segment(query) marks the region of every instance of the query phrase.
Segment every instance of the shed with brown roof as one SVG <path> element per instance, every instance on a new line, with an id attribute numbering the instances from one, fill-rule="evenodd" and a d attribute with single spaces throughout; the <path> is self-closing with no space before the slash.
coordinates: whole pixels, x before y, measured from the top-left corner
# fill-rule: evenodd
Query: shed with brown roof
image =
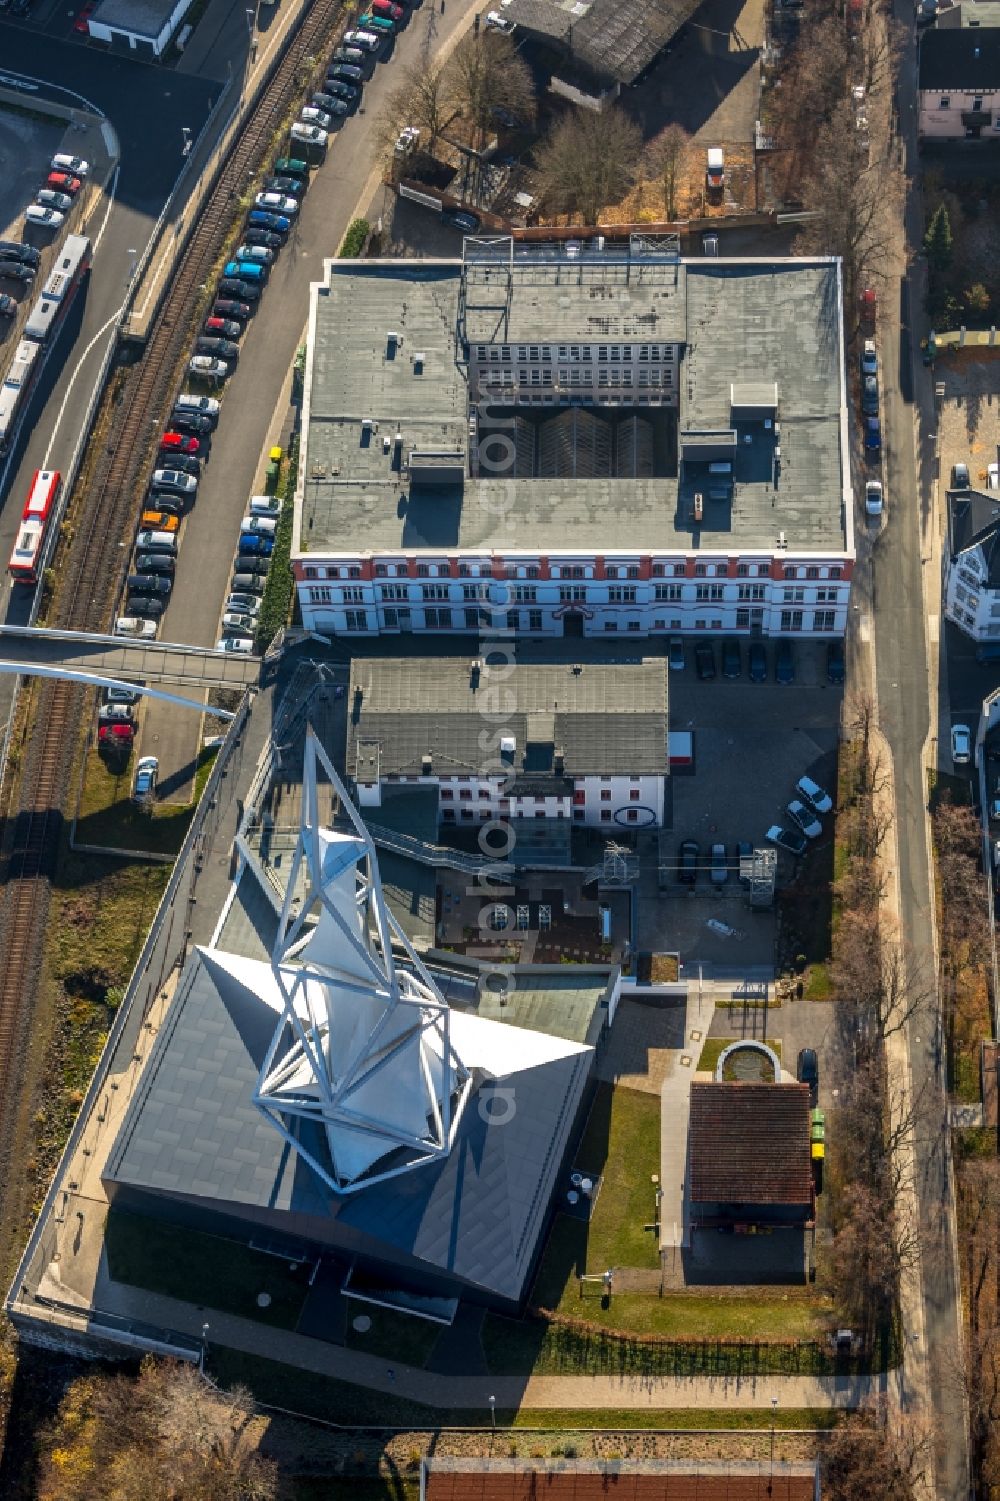
<path id="1" fill-rule="evenodd" d="M 692 1082 L 688 1146 L 688 1195 L 694 1226 L 732 1223 L 801 1225 L 813 1218 L 814 1184 L 810 1152 L 810 1090 L 806 1084 L 790 1083 L 712 1082 Z"/>

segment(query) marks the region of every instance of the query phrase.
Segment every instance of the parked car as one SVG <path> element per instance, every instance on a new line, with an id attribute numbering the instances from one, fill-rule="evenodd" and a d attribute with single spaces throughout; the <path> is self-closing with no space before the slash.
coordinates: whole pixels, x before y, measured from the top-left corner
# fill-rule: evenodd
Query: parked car
<path id="1" fill-rule="evenodd" d="M 440 214 L 442 221 L 465 233 L 475 233 L 480 227 L 480 219 L 475 215 L 465 211 L 445 211 Z"/>
<path id="2" fill-rule="evenodd" d="M 132 616 L 122 616 L 116 620 L 113 634 L 124 637 L 138 639 L 150 639 L 156 636 L 156 626 L 153 621 Z"/>
<path id="3" fill-rule="evenodd" d="M 333 53 L 330 64 L 345 63 L 362 68 L 368 68 L 370 64 L 363 49 L 358 46 L 342 46 Z"/>
<path id="4" fill-rule="evenodd" d="M 36 274 L 34 268 L 25 262 L 18 260 L 1 260 L 0 265 L 0 279 L 15 280 L 24 285 L 30 285 L 34 280 Z"/>
<path id="5" fill-rule="evenodd" d="M 884 499 L 883 487 L 881 481 L 875 480 L 866 481 L 865 494 L 865 508 L 867 516 L 877 518 L 883 514 Z"/>
<path id="6" fill-rule="evenodd" d="M 243 518 L 240 527 L 241 535 L 259 535 L 269 537 L 274 537 L 278 523 L 274 517 L 252 515 Z"/>
<path id="7" fill-rule="evenodd" d="M 179 531 L 181 517 L 180 512 L 171 507 L 159 508 L 152 506 L 141 513 L 139 527 L 166 533 L 175 533 Z"/>
<path id="8" fill-rule="evenodd" d="M 706 640 L 702 640 L 696 643 L 695 652 L 695 661 L 697 677 L 702 681 L 714 680 L 716 673 L 714 650 L 712 643 Z"/>
<path id="9" fill-rule="evenodd" d="M 244 303 L 249 303 L 257 301 L 261 294 L 262 287 L 246 281 L 241 278 L 224 276 L 220 280 L 217 286 L 217 290 L 224 299 L 234 299 Z"/>
<path id="10" fill-rule="evenodd" d="M 827 643 L 827 676 L 830 683 L 836 685 L 844 684 L 845 678 L 845 658 L 843 641 L 838 639 Z"/>
<path id="11" fill-rule="evenodd" d="M 298 213 L 299 205 L 297 199 L 289 195 L 270 192 L 261 192 L 256 195 L 254 202 L 256 208 L 264 211 L 281 215 L 290 219 Z"/>
<path id="12" fill-rule="evenodd" d="M 250 587 L 246 580 L 250 578 L 266 579 L 270 568 L 270 555 L 246 555 L 238 557 L 234 564 L 232 588 L 243 589 Z"/>
<path id="13" fill-rule="evenodd" d="M 971 762 L 972 742 L 971 731 L 968 725 L 962 724 L 954 724 L 951 729 L 951 754 L 953 763 L 957 765 L 967 764 Z"/>
<path id="14" fill-rule="evenodd" d="M 221 402 L 216 398 L 190 393 L 184 393 L 175 398 L 173 412 L 185 412 L 207 417 L 216 422 L 221 412 Z"/>
<path id="15" fill-rule="evenodd" d="M 64 223 L 64 214 L 54 209 L 46 207 L 37 203 L 32 203 L 25 210 L 25 220 L 42 228 L 54 229 L 58 228 Z"/>
<path id="16" fill-rule="evenodd" d="M 134 565 L 138 573 L 147 574 L 155 574 L 172 577 L 176 569 L 176 558 L 168 554 L 163 554 L 144 552 L 136 552 L 134 560 Z"/>
<path id="17" fill-rule="evenodd" d="M 273 166 L 273 170 L 276 175 L 295 178 L 307 186 L 310 179 L 310 168 L 308 162 L 301 158 L 295 157 L 283 157 L 276 160 Z"/>
<path id="18" fill-rule="evenodd" d="M 199 355 L 210 355 L 228 362 L 235 361 L 239 355 L 239 347 L 234 341 L 211 336 L 201 335 L 196 339 L 196 349 Z"/>
<path id="19" fill-rule="evenodd" d="M 118 722 L 123 723 L 133 723 L 133 712 L 130 704 L 106 702 L 99 707 L 98 714 L 98 724 L 106 724 Z"/>
<path id="20" fill-rule="evenodd" d="M 828 792 L 808 776 L 802 776 L 796 784 L 796 790 L 808 806 L 818 815 L 824 815 L 832 811 L 833 801 Z"/>
<path id="21" fill-rule="evenodd" d="M 878 415 L 879 409 L 879 394 L 878 381 L 876 375 L 867 375 L 862 378 L 861 407 L 863 415 Z"/>
<path id="22" fill-rule="evenodd" d="M 419 127 L 407 126 L 400 131 L 394 146 L 394 154 L 398 156 L 405 156 L 416 150 L 421 133 Z"/>
<path id="23" fill-rule="evenodd" d="M 46 188 L 75 198 L 82 185 L 81 179 L 64 172 L 51 171 L 46 179 Z"/>
<path id="24" fill-rule="evenodd" d="M 763 642 L 758 640 L 754 640 L 749 643 L 748 658 L 748 674 L 750 682 L 755 683 L 766 682 L 768 678 L 768 665 L 766 648 Z"/>
<path id="25" fill-rule="evenodd" d="M 201 437 L 208 437 L 214 429 L 214 423 L 212 419 L 191 414 L 174 412 L 170 419 L 173 430 L 185 434 L 189 434 Z"/>
<path id="26" fill-rule="evenodd" d="M 43 206 L 60 212 L 64 214 L 69 211 L 72 206 L 73 200 L 70 194 L 63 192 L 59 192 L 49 188 L 43 188 L 38 190 L 35 196 L 37 202 Z"/>
<path id="27" fill-rule="evenodd" d="M 137 573 L 128 577 L 126 587 L 130 593 L 153 596 L 158 595 L 169 595 L 172 589 L 173 583 L 172 578 L 156 573 Z"/>
<path id="28" fill-rule="evenodd" d="M 697 841 L 689 838 L 680 843 L 678 854 L 678 881 L 683 884 L 696 884 L 697 876 L 700 857 L 700 847 Z"/>
<path id="29" fill-rule="evenodd" d="M 783 849 L 796 856 L 800 856 L 804 853 L 807 846 L 807 841 L 802 835 L 792 830 L 785 829 L 779 825 L 773 825 L 767 830 L 766 837 L 767 841 Z"/>
<path id="30" fill-rule="evenodd" d="M 251 614 L 235 611 L 227 611 L 222 618 L 222 626 L 224 635 L 246 635 L 252 637 L 256 627 L 256 622 Z"/>
<path id="31" fill-rule="evenodd" d="M 710 879 L 713 884 L 719 886 L 726 883 L 728 879 L 728 870 L 726 846 L 721 842 L 715 842 L 711 845 L 710 862 Z"/>
<path id="32" fill-rule="evenodd" d="M 742 673 L 742 654 L 739 640 L 735 638 L 725 638 L 722 645 L 722 666 L 723 676 L 731 681 L 740 678 Z"/>
<path id="33" fill-rule="evenodd" d="M 334 118 L 343 118 L 350 110 L 356 101 L 357 95 L 352 96 L 342 95 L 337 92 L 339 85 L 334 81 L 328 80 L 326 86 L 331 92 L 316 93 L 312 97 L 314 106 L 328 113 Z"/>
<path id="34" fill-rule="evenodd" d="M 361 28 L 345 32 L 342 38 L 343 46 L 358 48 L 370 54 L 379 51 L 383 44 L 384 38 L 376 33 Z"/>
<path id="35" fill-rule="evenodd" d="M 71 155 L 59 153 L 53 156 L 50 161 L 50 166 L 52 170 L 68 172 L 80 178 L 85 178 L 89 173 L 90 168 L 87 160 Z"/>
<path id="36" fill-rule="evenodd" d="M 281 249 L 284 243 L 283 237 L 276 232 L 265 229 L 246 227 L 243 233 L 243 240 L 246 245 L 262 246 L 271 250 L 277 251 Z M 249 317 L 249 308 L 245 314 L 236 316 Z"/>
<path id="37" fill-rule="evenodd" d="M 266 247 L 256 244 L 245 243 L 240 245 L 235 252 L 235 257 L 238 262 L 255 262 L 268 267 L 274 264 L 275 253 Z"/>
<path id="38" fill-rule="evenodd" d="M 864 441 L 864 449 L 870 454 L 877 454 L 881 452 L 881 430 L 879 417 L 870 416 L 863 419 Z"/>
<path id="39" fill-rule="evenodd" d="M 669 666 L 671 670 L 679 671 L 685 668 L 684 640 L 677 636 L 670 638 L 669 647 Z"/>
<path id="40" fill-rule="evenodd" d="M 800 800 L 794 799 L 788 803 L 786 811 L 790 817 L 807 839 L 814 839 L 820 837 L 822 833 L 822 824 L 813 811 Z"/>
<path id="41" fill-rule="evenodd" d="M 264 210 L 254 209 L 247 214 L 247 223 L 249 227 L 264 229 L 286 236 L 290 229 L 291 223 L 287 216 Z"/>
<path id="42" fill-rule="evenodd" d="M 814 1096 L 818 1090 L 819 1074 L 818 1059 L 815 1050 L 811 1048 L 803 1048 L 798 1052 L 796 1074 L 798 1082 L 808 1085 Z"/>
<path id="43" fill-rule="evenodd" d="M 162 530 L 143 529 L 139 531 L 136 540 L 136 549 L 137 555 L 147 553 L 167 554 L 176 557 L 177 551 L 177 539 L 173 534 Z"/>
<path id="44" fill-rule="evenodd" d="M 257 286 L 262 289 L 268 278 L 268 267 L 262 263 L 255 260 L 239 260 L 227 262 L 224 268 L 224 277 Z"/>
<path id="45" fill-rule="evenodd" d="M 0 293 L 0 315 L 10 317 L 14 317 L 17 311 L 18 305 L 14 298 L 10 294 L 4 293 Z"/>
<path id="46" fill-rule="evenodd" d="M 133 785 L 133 800 L 140 803 L 152 798 L 155 793 L 157 782 L 159 762 L 156 756 L 143 756 L 136 762 Z"/>
<path id="47" fill-rule="evenodd" d="M 243 594 L 250 594 L 261 595 L 264 589 L 266 574 L 244 572 L 235 572 L 231 581 L 231 588 Z"/>
<path id="48" fill-rule="evenodd" d="M 113 722 L 99 725 L 98 732 L 98 740 L 101 747 L 127 752 L 134 741 L 135 735 L 135 725 L 127 722 Z"/>
<path id="49" fill-rule="evenodd" d="M 163 468 L 154 470 L 152 479 L 152 483 L 154 488 L 178 493 L 185 496 L 192 496 L 197 490 L 197 479 L 176 469 Z"/>
<path id="50" fill-rule="evenodd" d="M 139 689 L 122 686 L 105 688 L 104 695 L 105 701 L 110 704 L 120 704 L 133 705 L 139 702 L 142 695 Z"/>
<path id="51" fill-rule="evenodd" d="M 226 378 L 230 372 L 229 365 L 223 360 L 203 355 L 197 355 L 189 361 L 188 369 L 194 375 L 221 380 Z"/>
<path id="52" fill-rule="evenodd" d="M 263 191 L 274 192 L 285 195 L 290 195 L 300 199 L 308 187 L 308 180 L 290 176 L 276 176 L 265 180 Z"/>
<path id="53" fill-rule="evenodd" d="M 787 638 L 779 638 L 775 662 L 775 678 L 778 683 L 785 685 L 789 685 L 795 682 L 795 666 L 794 649 L 791 641 Z"/>
<path id="54" fill-rule="evenodd" d="M 487 12 L 485 19 L 485 28 L 489 30 L 495 30 L 503 32 L 511 32 L 514 28 L 514 23 L 508 18 L 503 16 L 500 12 L 494 10 Z"/>
<path id="55" fill-rule="evenodd" d="M 245 534 L 241 533 L 239 541 L 239 560 L 241 568 L 243 556 L 263 555 L 269 558 L 273 551 L 274 541 L 272 537 L 256 534 Z"/>
<path id="56" fill-rule="evenodd" d="M 952 466 L 951 477 L 951 485 L 953 489 L 966 489 L 970 488 L 970 478 L 968 466 L 965 462 L 957 462 Z"/>
<path id="57" fill-rule="evenodd" d="M 337 84 L 344 92 L 339 93 L 341 98 L 355 99 L 360 95 L 365 76 L 361 68 L 355 64 L 347 63 L 334 63 L 328 71 L 325 87 L 332 93 L 338 93 Z"/>
<path id="58" fill-rule="evenodd" d="M 237 340 L 242 337 L 243 325 L 235 319 L 230 319 L 218 316 L 211 316 L 206 319 L 204 326 L 204 332 L 206 336 L 231 340 Z"/>
<path id="59" fill-rule="evenodd" d="M 248 509 L 248 515 L 255 516 L 276 518 L 281 515 L 282 505 L 281 500 L 274 496 L 266 495 L 256 495 L 251 497 Z"/>
<path id="60" fill-rule="evenodd" d="M 9 261 L 22 261 L 37 269 L 41 258 L 40 251 L 35 247 L 20 241 L 10 241 L 0 240 L 0 260 Z"/>
<path id="61" fill-rule="evenodd" d="M 230 594 L 226 600 L 224 608 L 227 613 L 235 612 L 241 615 L 256 618 L 261 608 L 261 600 L 256 594 L 245 592 L 236 592 Z"/>
<path id="62" fill-rule="evenodd" d="M 157 597 L 146 595 L 127 595 L 126 607 L 130 614 L 142 618 L 158 621 L 165 611 L 166 605 L 164 601 Z"/>
<path id="63" fill-rule="evenodd" d="M 217 298 L 213 304 L 211 311 L 211 317 L 226 320 L 237 320 L 243 324 L 250 319 L 252 310 L 249 304 L 226 298 Z M 280 237 L 272 235 L 270 231 L 252 230 L 244 234 L 266 235 L 269 239 L 273 238 L 280 243 Z"/>
<path id="64" fill-rule="evenodd" d="M 870 375 L 877 376 L 878 370 L 878 364 L 875 340 L 870 338 L 864 341 L 860 359 L 862 378 Z"/>
<path id="65" fill-rule="evenodd" d="M 197 454 L 201 445 L 196 437 L 184 435 L 174 430 L 168 430 L 160 436 L 159 444 L 160 450 L 175 450 L 181 453 L 190 454 Z"/>
<path id="66" fill-rule="evenodd" d="M 217 641 L 216 650 L 233 653 L 247 655 L 253 655 L 253 639 L 248 636 L 224 636 Z"/>

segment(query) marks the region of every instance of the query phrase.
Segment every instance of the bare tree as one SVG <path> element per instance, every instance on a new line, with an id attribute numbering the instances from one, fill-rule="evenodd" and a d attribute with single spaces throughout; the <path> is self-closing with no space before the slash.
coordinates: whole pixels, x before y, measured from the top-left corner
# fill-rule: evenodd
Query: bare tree
<path id="1" fill-rule="evenodd" d="M 883 1402 L 852 1414 L 831 1432 L 825 1448 L 823 1463 L 823 1495 L 830 1501 L 855 1501 L 862 1496 L 868 1501 L 912 1501 L 918 1486 L 926 1477 L 931 1456 L 930 1435 L 911 1419 L 904 1416 L 891 1419 Z"/>
<path id="2" fill-rule="evenodd" d="M 525 123 L 534 119 L 536 111 L 534 86 L 530 69 L 519 54 L 510 35 L 492 30 L 465 33 L 443 70 L 446 98 L 451 109 L 470 123 L 473 149 L 480 153 L 490 132 L 494 129 L 501 113 Z"/>
<path id="3" fill-rule="evenodd" d="M 613 108 L 601 114 L 579 108 L 564 115 L 553 127 L 536 151 L 536 162 L 543 200 L 551 210 L 580 215 L 584 224 L 597 225 L 602 210 L 625 197 L 637 180 L 641 158 L 642 138 L 640 128 L 619 109 Z"/>
<path id="4" fill-rule="evenodd" d="M 442 68 L 411 63 L 403 73 L 401 83 L 390 95 L 380 116 L 376 129 L 378 144 L 385 153 L 390 153 L 401 129 L 412 125 L 421 131 L 421 147 L 432 153 L 439 140 L 456 118 L 458 111 L 453 101 Z"/>
<path id="5" fill-rule="evenodd" d="M 690 134 L 678 123 L 674 122 L 666 126 L 649 144 L 646 150 L 645 169 L 650 175 L 658 177 L 662 183 L 666 218 L 672 222 L 677 216 L 677 206 L 676 202 L 678 179 L 690 145 Z"/>

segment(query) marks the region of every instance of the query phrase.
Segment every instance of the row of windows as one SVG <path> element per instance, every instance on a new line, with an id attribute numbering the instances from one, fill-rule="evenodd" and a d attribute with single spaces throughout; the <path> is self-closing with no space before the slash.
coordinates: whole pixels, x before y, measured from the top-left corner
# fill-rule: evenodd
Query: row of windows
<path id="1" fill-rule="evenodd" d="M 557 362 L 614 363 L 639 361 L 645 363 L 673 363 L 676 349 L 671 345 L 600 344 L 596 346 L 572 344 L 568 345 L 476 345 L 476 358 L 481 362 L 510 364 L 515 354 L 518 363 L 553 363 Z"/>
<path id="2" fill-rule="evenodd" d="M 442 811 L 442 819 L 449 823 L 457 821 L 470 822 L 476 819 L 484 821 L 492 816 L 489 809 L 465 809 L 457 810 L 445 807 Z M 626 823 L 636 823 L 639 819 L 639 809 L 627 808 L 623 810 Z M 600 821 L 608 823 L 612 822 L 614 815 L 613 810 L 602 808 L 599 815 Z M 586 816 L 586 809 L 574 808 L 572 812 L 573 821 L 582 822 Z M 560 808 L 556 810 L 553 816 L 557 818 L 567 818 L 569 810 Z M 544 810 L 534 812 L 535 819 L 543 819 L 549 816 Z"/>
<path id="3" fill-rule="evenodd" d="M 783 566 L 783 579 L 788 580 L 801 578 L 811 582 L 826 579 L 834 581 L 843 579 L 843 567 L 839 565 L 787 565 Z M 302 573 L 306 580 L 327 579 L 361 579 L 361 567 L 305 565 Z M 550 566 L 551 578 L 593 579 L 596 571 L 593 565 L 564 564 Z M 694 565 L 694 578 L 729 578 L 729 566 L 726 562 L 700 563 Z M 666 577 L 685 578 L 687 573 L 686 563 L 652 563 L 651 575 L 654 579 Z M 736 578 L 771 578 L 771 565 L 766 563 L 751 564 L 737 563 Z M 503 571 L 508 579 L 522 576 L 528 579 L 539 579 L 541 570 L 537 564 L 508 564 Z M 612 564 L 605 567 L 605 578 L 619 578 L 639 579 L 641 570 L 637 564 L 622 565 Z M 459 578 L 492 577 L 491 565 L 484 563 L 460 563 L 458 569 Z M 417 578 L 451 577 L 449 564 L 418 563 L 416 569 Z M 388 564 L 377 563 L 373 570 L 375 578 L 407 576 L 407 567 L 404 563 Z M 974 588 L 980 580 L 962 568 L 958 575 Z M 381 598 L 406 598 L 405 593 L 394 593 L 383 587 Z M 352 598 L 359 601 L 362 597 L 359 590 Z"/>
<path id="4" fill-rule="evenodd" d="M 654 601 L 722 602 L 733 597 L 722 583 L 697 583 L 693 587 L 689 584 L 656 584 L 653 590 Z M 450 603 L 449 584 L 425 584 L 420 587 L 418 596 L 410 599 L 404 585 L 382 585 L 379 592 L 382 602 L 401 603 Z M 835 587 L 819 587 L 808 592 L 804 586 L 783 586 L 774 591 L 774 601 L 784 604 L 823 603 L 838 604 L 842 593 Z M 338 590 L 326 585 L 315 585 L 307 590 L 308 601 L 314 604 L 365 603 L 360 588 L 346 586 Z M 565 584 L 557 588 L 559 603 L 604 603 L 587 584 Z M 501 606 L 509 600 L 517 605 L 538 603 L 538 590 L 536 585 L 504 585 L 507 599 L 497 599 L 496 604 Z M 633 585 L 608 584 L 607 604 L 633 604 L 638 602 L 638 588 Z M 737 585 L 736 598 L 741 602 L 769 602 L 767 585 Z M 490 586 L 485 583 L 462 585 L 462 601 L 489 605 Z M 956 597 L 963 603 L 978 607 L 978 597 L 956 584 Z"/>
<path id="5" fill-rule="evenodd" d="M 460 802 L 471 801 L 473 797 L 473 791 L 469 789 L 441 786 L 438 791 L 442 801 L 454 801 L 456 797 Z M 543 804 L 548 800 L 544 797 L 523 795 L 512 800 L 522 805 L 533 802 L 536 806 Z M 639 802 L 643 794 L 640 786 L 630 786 L 629 791 L 629 802 Z M 477 791 L 478 799 L 494 800 L 493 789 L 480 787 Z M 611 788 L 601 788 L 600 793 L 600 801 L 607 802 L 612 800 L 613 794 Z M 584 804 L 586 796 L 585 790 L 574 791 L 573 798 L 574 803 Z M 498 804 L 500 811 L 506 811 L 512 799 L 502 798 Z M 633 777 L 628 780 L 634 783 L 639 780 Z"/>
<path id="6" fill-rule="evenodd" d="M 593 387 L 594 383 L 594 371 L 570 368 L 559 368 L 556 376 L 550 368 L 517 371 L 517 384 L 522 387 L 569 388 Z M 631 369 L 598 369 L 596 382 L 599 388 L 633 387 L 633 373 Z M 515 372 L 505 368 L 490 368 L 483 372 L 479 379 L 488 386 L 511 388 L 515 385 Z M 640 387 L 658 387 L 661 383 L 661 372 L 657 369 L 640 369 L 634 382 Z M 662 374 L 662 385 L 669 386 L 672 380 L 672 372 L 666 369 Z"/>
<path id="7" fill-rule="evenodd" d="M 470 607 L 461 612 L 445 608 L 427 607 L 424 612 L 426 630 L 476 630 L 491 624 L 485 612 Z M 513 631 L 541 632 L 544 628 L 542 612 L 537 610 L 522 611 L 512 610 L 506 612 L 506 629 Z M 836 628 L 836 610 L 820 609 L 812 612 L 811 631 L 816 632 L 833 632 Z M 801 609 L 786 609 L 780 613 L 780 631 L 793 632 L 805 629 L 805 612 Z M 345 627 L 349 632 L 369 630 L 368 615 L 363 611 L 347 610 Z M 409 625 L 409 612 L 387 607 L 384 612 L 386 629 L 397 629 L 402 623 Z M 745 607 L 736 611 L 736 630 L 748 630 L 753 623 L 751 608 Z M 653 630 L 683 629 L 683 622 L 679 617 L 668 620 L 653 620 Z M 693 627 L 698 630 L 722 630 L 722 619 L 696 619 Z M 625 631 L 637 633 L 642 630 L 642 621 L 630 620 L 624 623 Z M 604 621 L 604 632 L 613 633 L 619 631 L 619 621 Z M 973 618 L 957 608 L 956 617 L 974 625 Z"/>

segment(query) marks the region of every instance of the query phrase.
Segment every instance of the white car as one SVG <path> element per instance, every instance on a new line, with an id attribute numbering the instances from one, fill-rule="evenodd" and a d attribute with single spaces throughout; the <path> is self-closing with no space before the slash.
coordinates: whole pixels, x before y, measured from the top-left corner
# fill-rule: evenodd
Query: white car
<path id="1" fill-rule="evenodd" d="M 263 246 L 245 244 L 241 244 L 237 249 L 234 255 L 234 259 L 241 261 L 259 262 L 260 264 L 268 266 L 272 265 L 275 259 L 275 253 Z"/>
<path id="2" fill-rule="evenodd" d="M 50 162 L 50 169 L 54 171 L 65 172 L 84 179 L 90 171 L 89 163 L 84 159 L 67 154 L 55 154 Z"/>
<path id="3" fill-rule="evenodd" d="M 363 30 L 353 30 L 345 32 L 342 39 L 342 45 L 356 47 L 368 52 L 377 52 L 382 45 L 382 38 L 372 32 Z"/>
<path id="4" fill-rule="evenodd" d="M 296 198 L 275 192 L 263 192 L 256 195 L 254 202 L 256 209 L 292 217 L 298 213 L 299 204 Z"/>
<path id="5" fill-rule="evenodd" d="M 874 517 L 882 516 L 884 502 L 883 487 L 881 481 L 871 480 L 866 483 L 865 494 L 865 508 L 867 515 Z"/>
<path id="6" fill-rule="evenodd" d="M 156 632 L 156 625 L 154 621 L 132 616 L 122 616 L 115 621 L 114 634 L 119 636 L 140 639 L 148 639 L 155 638 Z"/>
<path id="7" fill-rule="evenodd" d="M 217 418 L 221 410 L 221 404 L 217 399 L 206 396 L 201 396 L 190 393 L 184 393 L 179 395 L 174 403 L 174 410 L 210 417 Z"/>
<path id="8" fill-rule="evenodd" d="M 486 28 L 503 32 L 511 32 L 513 29 L 513 23 L 508 19 L 496 11 L 489 11 L 485 17 L 485 24 Z"/>
<path id="9" fill-rule="evenodd" d="M 227 378 L 230 372 L 230 366 L 224 361 L 209 356 L 199 355 L 193 357 L 189 362 L 188 368 L 191 374 L 198 376 L 220 380 Z"/>
<path id="10" fill-rule="evenodd" d="M 55 229 L 62 225 L 65 216 L 57 210 L 45 207 L 36 203 L 32 203 L 25 209 L 25 217 L 26 221 L 43 227 Z"/>
<path id="11" fill-rule="evenodd" d="M 822 833 L 822 825 L 820 821 L 808 806 L 800 800 L 792 800 L 787 806 L 787 814 L 808 839 L 818 838 Z"/>
<path id="12" fill-rule="evenodd" d="M 158 774 L 158 758 L 154 756 L 145 756 L 138 759 L 135 768 L 133 787 L 133 802 L 142 803 L 152 799 L 155 793 Z"/>
<path id="13" fill-rule="evenodd" d="M 332 117 L 321 109 L 314 106 L 305 106 L 300 111 L 300 119 L 306 123 L 328 131 L 332 123 Z"/>
<path id="14" fill-rule="evenodd" d="M 179 470 L 163 468 L 154 470 L 152 480 L 153 488 L 161 487 L 189 494 L 193 493 L 197 490 L 198 482 L 196 477 Z"/>
<path id="15" fill-rule="evenodd" d="M 247 655 L 253 655 L 253 642 L 250 636 L 226 636 L 217 641 L 216 650 Z"/>
<path id="16" fill-rule="evenodd" d="M 272 517 L 262 517 L 257 515 L 242 518 L 240 529 L 241 535 L 260 535 L 270 537 L 274 537 L 278 522 Z"/>
<path id="17" fill-rule="evenodd" d="M 420 129 L 412 126 L 407 126 L 400 133 L 395 143 L 394 150 L 396 155 L 406 155 L 415 149 L 419 141 L 420 135 Z"/>
<path id="18" fill-rule="evenodd" d="M 832 810 L 833 804 L 832 799 L 828 793 L 808 776 L 802 776 L 796 784 L 796 790 L 801 797 L 816 814 L 821 815 L 828 813 Z"/>
<path id="19" fill-rule="evenodd" d="M 971 760 L 971 751 L 972 745 L 970 728 L 964 724 L 954 724 L 951 730 L 951 750 L 953 763 L 957 765 L 968 764 Z"/>
<path id="20" fill-rule="evenodd" d="M 233 613 L 243 616 L 249 617 L 255 621 L 260 611 L 261 601 L 259 597 L 243 593 L 233 593 L 228 596 L 224 607 L 227 615 Z"/>
<path id="21" fill-rule="evenodd" d="M 223 615 L 222 622 L 223 633 L 227 636 L 233 635 L 238 636 L 252 636 L 257 624 L 253 617 L 240 611 L 227 612 Z"/>
<path id="22" fill-rule="evenodd" d="M 251 496 L 249 507 L 249 515 L 277 518 L 281 514 L 282 503 L 279 498 L 266 495 Z"/>
<path id="23" fill-rule="evenodd" d="M 326 148 L 328 141 L 328 133 L 319 127 L 298 121 L 291 126 L 289 133 L 291 139 L 304 144 Z M 281 195 L 269 194 L 258 195 L 257 206 L 269 208 L 273 212 L 290 212 L 286 210 L 276 210 L 267 205 L 261 204 L 260 199 L 269 197 L 274 198 Z M 281 200 L 285 202 L 290 200 Z"/>
<path id="24" fill-rule="evenodd" d="M 805 838 L 800 834 L 776 824 L 771 826 L 767 831 L 766 836 L 767 841 L 783 849 L 796 856 L 801 856 L 807 847 Z"/>

